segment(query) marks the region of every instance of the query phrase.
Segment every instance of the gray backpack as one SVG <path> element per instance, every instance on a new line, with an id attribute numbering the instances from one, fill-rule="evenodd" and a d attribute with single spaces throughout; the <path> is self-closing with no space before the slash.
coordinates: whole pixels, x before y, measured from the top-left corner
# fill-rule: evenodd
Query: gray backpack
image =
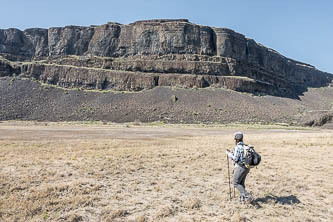
<path id="1" fill-rule="evenodd" d="M 245 145 L 243 146 L 244 150 L 243 157 L 245 167 L 250 168 L 252 168 L 259 165 L 261 161 L 261 156 L 255 151 L 253 146 L 249 145 Z"/>

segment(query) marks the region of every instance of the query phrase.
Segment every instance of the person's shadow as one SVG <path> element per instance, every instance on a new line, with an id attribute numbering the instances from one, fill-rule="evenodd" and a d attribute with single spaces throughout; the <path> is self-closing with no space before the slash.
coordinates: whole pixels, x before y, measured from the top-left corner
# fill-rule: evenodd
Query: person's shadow
<path id="1" fill-rule="evenodd" d="M 270 203 L 270 202 L 275 204 L 288 205 L 293 205 L 301 203 L 299 199 L 295 196 L 294 195 L 286 196 L 280 196 L 280 197 L 270 194 L 262 198 L 258 198 L 253 200 L 252 203 L 254 205 L 258 208 L 262 208 L 261 207 L 260 203 Z"/>

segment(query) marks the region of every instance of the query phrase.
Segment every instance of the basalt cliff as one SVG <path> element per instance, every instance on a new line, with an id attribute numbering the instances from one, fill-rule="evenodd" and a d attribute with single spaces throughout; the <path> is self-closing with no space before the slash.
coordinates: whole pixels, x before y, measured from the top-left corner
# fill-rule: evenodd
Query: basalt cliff
<path id="1" fill-rule="evenodd" d="M 166 20 L 158 20 L 139 21 L 126 25 L 115 23 L 108 23 L 104 25 L 84 27 L 80 26 L 70 26 L 45 29 L 33 28 L 22 31 L 17 29 L 0 29 L 0 79 L 7 79 L 36 80 L 42 83 L 58 86 L 65 89 L 76 89 L 87 90 L 91 89 L 125 91 L 140 91 L 162 86 L 178 88 L 218 88 L 249 93 L 255 95 L 269 95 L 273 96 L 298 99 L 309 88 L 324 87 L 332 85 L 333 75 L 321 71 L 310 65 L 287 58 L 277 52 L 258 43 L 232 30 L 225 28 L 218 28 L 194 24 L 185 19 Z"/>
<path id="2" fill-rule="evenodd" d="M 1 59 L 0 70 L 0 76 L 16 74 L 35 78 L 49 84 L 55 84 L 62 87 L 75 87 L 137 91 L 158 86 L 196 87 L 201 88 L 210 86 L 227 88 L 232 90 L 256 93 L 260 92 L 280 96 L 294 96 L 301 92 L 307 87 L 318 87 L 330 84 L 332 80 L 332 75 L 322 72 L 309 65 L 286 58 L 275 51 L 259 44 L 243 35 L 226 28 L 215 28 L 193 24 L 186 20 L 150 20 L 137 22 L 127 25 L 123 25 L 116 23 L 109 23 L 104 25 L 86 27 L 72 26 L 44 29 L 35 28 L 22 31 L 15 29 L 0 30 L 0 52 L 5 59 Z"/>

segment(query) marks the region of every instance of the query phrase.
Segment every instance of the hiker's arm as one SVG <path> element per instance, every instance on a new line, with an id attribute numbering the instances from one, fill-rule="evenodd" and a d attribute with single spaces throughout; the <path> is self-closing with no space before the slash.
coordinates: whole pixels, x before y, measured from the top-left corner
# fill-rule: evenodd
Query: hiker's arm
<path id="1" fill-rule="evenodd" d="M 240 149 L 236 144 L 233 154 L 233 160 L 236 164 L 239 160 L 240 158 L 240 154 L 242 154 L 238 151 L 241 151 L 238 149 Z"/>
<path id="2" fill-rule="evenodd" d="M 226 152 L 229 158 L 231 159 L 235 162 L 237 162 L 239 159 L 238 145 L 237 147 L 236 145 L 232 153 L 228 150 Z"/>

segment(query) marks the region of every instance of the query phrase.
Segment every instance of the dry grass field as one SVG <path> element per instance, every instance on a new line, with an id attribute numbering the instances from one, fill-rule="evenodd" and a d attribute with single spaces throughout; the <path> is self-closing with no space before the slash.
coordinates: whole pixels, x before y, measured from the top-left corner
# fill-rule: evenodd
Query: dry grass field
<path id="1" fill-rule="evenodd" d="M 102 125 L 38 124 L 2 122 L 0 126 L 0 221 L 189 221 L 333 221 L 333 131 L 316 129 L 290 130 L 286 129 L 234 128 L 216 128 L 173 126 Z M 253 205 L 239 205 L 237 190 L 235 199 L 229 201 L 227 164 L 225 149 L 233 147 L 233 133 L 237 130 L 244 130 L 246 143 L 253 144 L 262 157 L 262 162 L 257 169 L 252 169 L 247 179 L 247 188 L 256 199 Z"/>

